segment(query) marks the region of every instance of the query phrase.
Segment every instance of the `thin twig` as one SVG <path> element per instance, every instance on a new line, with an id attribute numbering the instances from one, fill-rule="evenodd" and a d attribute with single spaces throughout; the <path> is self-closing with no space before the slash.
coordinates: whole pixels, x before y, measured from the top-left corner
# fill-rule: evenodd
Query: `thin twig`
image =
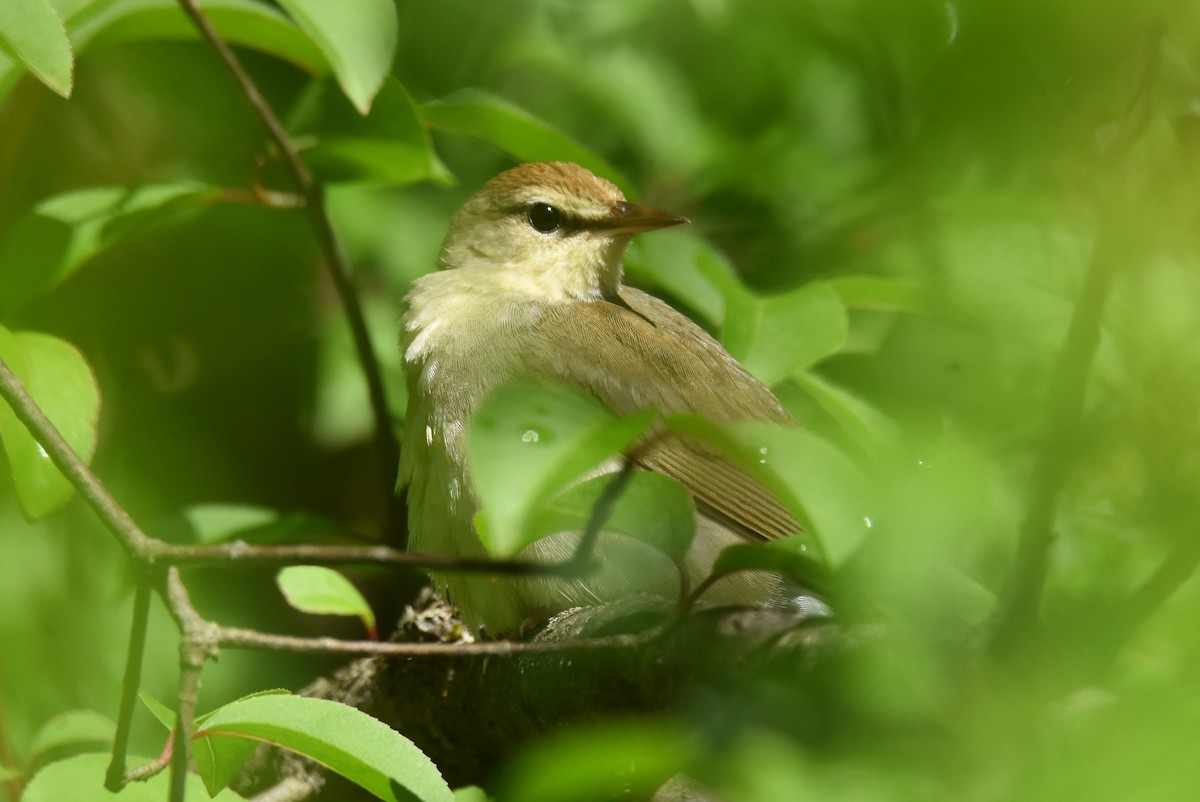
<path id="1" fill-rule="evenodd" d="M 425 657 L 502 657 L 528 654 L 613 649 L 634 649 L 652 641 L 661 634 L 661 627 L 655 627 L 636 634 L 627 634 L 556 642 L 499 640 L 468 643 L 403 643 L 362 640 L 354 641 L 325 637 L 314 638 L 286 636 L 233 627 L 218 627 L 216 631 L 220 645 L 227 648 L 258 649 L 353 656 L 376 656 L 398 658 Z"/>
<path id="2" fill-rule="evenodd" d="M 197 0 L 178 0 L 181 7 L 229 71 L 279 152 L 305 200 L 305 204 L 332 279 L 344 307 L 358 358 L 366 381 L 370 403 L 376 426 L 375 443 L 381 465 L 381 475 L 387 518 L 384 530 L 398 546 L 404 529 L 394 491 L 394 477 L 398 464 L 398 451 L 382 377 L 353 278 L 350 262 L 334 230 L 327 211 L 323 186 L 315 180 L 283 126 L 227 42 L 221 37 L 201 10 Z"/>
<path id="3" fill-rule="evenodd" d="M 3 672 L 0 672 L 0 770 L 7 768 L 17 769 L 11 747 L 11 743 L 6 725 L 7 718 L 4 701 L 3 686 Z M 20 800 L 23 789 L 22 776 L 18 773 L 6 778 L 4 785 L 11 800 Z"/>
<path id="4" fill-rule="evenodd" d="M 1193 531 L 1176 544 L 1149 579 L 1132 593 L 1119 612 L 1118 624 L 1122 627 L 1124 637 L 1130 635 L 1164 603 L 1183 584 L 1191 578 L 1200 562 L 1200 532 Z"/>
<path id="5" fill-rule="evenodd" d="M 129 644 L 122 687 L 122 693 L 116 726 L 112 756 L 105 781 L 105 788 L 115 794 L 126 784 L 126 760 L 132 717 L 140 682 L 147 630 L 150 590 L 149 580 L 139 581 L 136 588 Z"/>
<path id="6" fill-rule="evenodd" d="M 124 780 L 125 784 L 136 782 L 144 782 L 161 773 L 169 767 L 173 753 L 175 732 L 173 728 L 168 737 L 166 743 L 159 756 L 153 760 L 129 770 L 125 775 Z"/>
<path id="7" fill-rule="evenodd" d="M 451 556 L 403 551 L 385 546 L 333 546 L 306 544 L 271 546 L 253 546 L 238 540 L 229 543 L 200 546 L 176 546 L 165 544 L 157 550 L 155 558 L 159 564 L 186 566 L 221 566 L 234 564 L 259 565 L 319 564 L 324 565 L 352 564 L 389 566 L 463 572 L 520 575 L 574 576 L 575 557 L 556 563 Z"/>

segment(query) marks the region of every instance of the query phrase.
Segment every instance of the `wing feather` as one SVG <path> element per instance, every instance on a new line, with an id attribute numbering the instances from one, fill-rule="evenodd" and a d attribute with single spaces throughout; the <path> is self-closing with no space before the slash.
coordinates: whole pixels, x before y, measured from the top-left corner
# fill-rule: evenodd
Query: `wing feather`
<path id="1" fill-rule="evenodd" d="M 547 355 L 541 364 L 529 367 L 541 377 L 585 389 L 620 415 L 653 406 L 665 414 L 690 412 L 715 421 L 754 420 L 793 425 L 793 419 L 766 386 L 750 374 L 707 332 L 660 300 L 626 286 L 620 290 L 622 304 L 599 301 L 554 308 L 534 327 L 535 353 Z M 801 531 L 801 525 L 770 491 L 713 449 L 689 438 L 673 435 L 654 442 L 638 459 L 643 466 L 676 479 L 691 491 L 703 508 L 744 534 L 768 540 Z M 576 337 L 562 337 L 563 331 L 576 332 Z"/>

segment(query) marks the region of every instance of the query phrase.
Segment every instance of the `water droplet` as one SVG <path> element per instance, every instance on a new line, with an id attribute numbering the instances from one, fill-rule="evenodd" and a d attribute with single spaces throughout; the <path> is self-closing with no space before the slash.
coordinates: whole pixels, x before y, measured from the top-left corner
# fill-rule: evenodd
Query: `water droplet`
<path id="1" fill-rule="evenodd" d="M 37 444 L 38 452 L 39 456 L 45 459 L 50 459 L 50 456 L 39 442 Z"/>
<path id="2" fill-rule="evenodd" d="M 873 528 L 873 522 L 869 516 L 864 516 L 863 520 L 867 528 Z"/>
<path id="3" fill-rule="evenodd" d="M 540 438 L 539 433 L 536 431 L 532 429 L 525 431 L 521 438 L 523 443 L 537 443 Z"/>
<path id="4" fill-rule="evenodd" d="M 760 465 L 767 465 L 767 456 L 769 452 L 768 447 L 764 446 L 757 449 L 760 456 L 758 461 Z"/>
<path id="5" fill-rule="evenodd" d="M 432 445 L 433 441 L 433 430 L 428 424 L 425 428 L 425 433 L 426 437 L 427 445 Z"/>

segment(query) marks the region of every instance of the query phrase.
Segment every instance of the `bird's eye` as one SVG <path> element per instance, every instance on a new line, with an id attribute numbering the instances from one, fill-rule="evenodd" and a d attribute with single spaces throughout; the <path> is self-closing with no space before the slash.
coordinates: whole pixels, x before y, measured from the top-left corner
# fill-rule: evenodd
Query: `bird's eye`
<path id="1" fill-rule="evenodd" d="M 560 228 L 563 224 L 563 215 L 557 208 L 545 203 L 534 203 L 529 208 L 527 215 L 530 225 L 536 230 L 542 233 L 550 233 Z"/>

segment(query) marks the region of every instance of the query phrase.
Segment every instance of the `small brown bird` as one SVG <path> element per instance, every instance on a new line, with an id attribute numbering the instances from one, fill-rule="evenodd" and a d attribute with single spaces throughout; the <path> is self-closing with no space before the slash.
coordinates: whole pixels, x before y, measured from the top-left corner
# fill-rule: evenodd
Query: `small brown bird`
<path id="1" fill-rule="evenodd" d="M 516 377 L 556 383 L 592 395 L 619 415 L 654 407 L 664 413 L 692 412 L 717 421 L 748 420 L 789 423 L 793 420 L 774 395 L 704 330 L 660 300 L 622 283 L 624 253 L 632 235 L 688 222 L 678 215 L 629 203 L 617 187 L 576 164 L 526 163 L 498 175 L 467 201 L 454 217 L 439 257 L 439 271 L 418 279 L 408 298 L 401 344 L 409 388 L 399 485 L 407 485 L 411 547 L 422 552 L 482 557 L 484 549 L 471 523 L 479 505 L 467 465 L 465 427 L 475 407 L 496 387 Z M 497 634 L 513 629 L 528 617 L 618 599 L 637 592 L 674 599 L 680 580 L 670 560 L 649 546 L 620 535 L 606 533 L 596 547 L 601 568 L 584 578 L 514 577 L 448 573 L 434 578 L 472 629 Z M 671 476 L 693 492 L 697 509 L 697 531 L 686 565 L 693 582 L 706 576 L 719 550 L 733 543 L 782 537 L 800 531 L 798 522 L 772 494 L 717 453 L 680 437 L 655 440 L 639 453 L 638 467 Z M 719 603 L 763 603 L 782 597 L 780 582 L 764 574 L 739 574 L 716 583 L 705 598 Z M 521 556 L 550 561 L 570 556 L 579 533 L 561 533 L 530 545 Z"/>

